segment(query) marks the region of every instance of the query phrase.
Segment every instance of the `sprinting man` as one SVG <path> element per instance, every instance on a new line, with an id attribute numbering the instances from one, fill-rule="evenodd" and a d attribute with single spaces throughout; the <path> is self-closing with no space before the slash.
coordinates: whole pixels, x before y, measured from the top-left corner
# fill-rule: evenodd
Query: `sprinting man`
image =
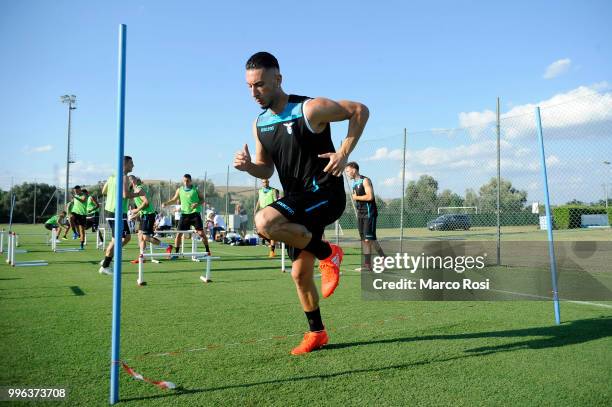
<path id="1" fill-rule="evenodd" d="M 319 299 L 313 276 L 315 258 L 319 259 L 322 293 L 324 298 L 331 296 L 339 283 L 340 269 L 343 253 L 339 246 L 321 240 L 324 228 L 339 218 L 345 209 L 345 193 L 341 176 L 350 154 L 362 133 L 369 114 L 368 109 L 361 103 L 291 95 L 286 94 L 281 87 L 282 79 L 277 59 L 267 52 L 258 52 L 249 58 L 246 64 L 246 81 L 252 96 L 263 111 L 252 125 L 256 148 L 253 161 L 246 144 L 234 157 L 234 167 L 262 179 L 271 177 L 276 166 L 285 196 L 259 211 L 255 220 L 258 233 L 267 239 L 285 242 L 290 247 L 289 254 L 292 260 L 292 274 L 300 301 L 310 327 L 299 346 L 290 351 L 294 356 L 319 349 L 328 343 L 328 336 L 323 325 L 319 307 Z M 348 120 L 348 133 L 337 153 L 331 139 L 330 122 Z"/>
<path id="2" fill-rule="evenodd" d="M 147 241 L 162 249 L 166 249 L 167 254 L 172 252 L 172 246 L 165 243 L 154 237 L 154 229 L 156 217 L 156 212 L 148 188 L 142 183 L 141 179 L 131 174 L 129 178 L 133 191 L 135 208 L 131 212 L 140 215 L 141 220 L 138 235 L 138 241 L 141 253 L 144 253 Z M 132 264 L 138 264 L 139 258 L 131 261 Z"/>
<path id="3" fill-rule="evenodd" d="M 105 212 L 105 216 L 110 226 L 112 238 L 106 249 L 104 258 L 101 262 L 101 266 L 99 270 L 99 274 L 113 275 L 110 265 L 114 255 L 114 248 L 115 242 L 114 238 L 116 199 L 116 194 L 117 182 L 116 175 L 110 175 L 102 190 L 102 194 L 106 195 Z M 127 221 L 128 205 L 129 199 L 134 198 L 127 175 L 131 172 L 134 166 L 131 156 L 124 156 L 123 179 L 122 217 L 123 227 L 121 243 L 122 247 L 126 245 L 131 239 L 130 231 Z"/>
<path id="4" fill-rule="evenodd" d="M 63 227 L 65 228 L 64 233 L 64 237 L 65 237 L 70 228 L 65 222 L 66 214 L 65 210 L 60 212 L 60 213 L 52 216 L 45 222 L 44 227 L 51 232 L 54 228 L 56 231 L 56 238 L 58 241 L 61 234 L 62 228 Z"/>
<path id="5" fill-rule="evenodd" d="M 161 205 L 163 207 L 180 201 L 180 218 L 178 230 L 188 230 L 193 226 L 197 234 L 201 238 L 208 256 L 211 256 L 208 240 L 204 231 L 201 215 L 202 205 L 204 201 L 203 197 L 197 186 L 192 184 L 192 179 L 190 174 L 183 175 L 183 186 L 178 188 L 172 198 Z M 177 233 L 175 240 L 175 252 L 178 253 L 183 239 L 183 233 Z"/>
<path id="6" fill-rule="evenodd" d="M 270 187 L 268 178 L 264 178 L 262 181 L 262 188 L 258 192 L 258 199 L 254 211 L 255 212 L 254 217 L 258 211 L 268 206 L 280 198 L 280 194 L 278 189 Z M 275 241 L 270 239 L 269 246 L 269 258 L 275 257 Z"/>
<path id="7" fill-rule="evenodd" d="M 385 255 L 377 240 L 376 231 L 376 223 L 378 215 L 373 186 L 371 180 L 367 177 L 360 174 L 359 169 L 359 165 L 355 162 L 349 162 L 346 166 L 345 172 L 352 181 L 352 198 L 356 206 L 358 218 L 358 228 L 362 247 L 362 251 L 364 262 L 363 267 L 368 270 L 371 270 L 371 254 L 374 249 L 380 257 Z M 363 271 L 361 267 L 355 271 Z"/>
<path id="8" fill-rule="evenodd" d="M 80 240 L 80 249 L 83 250 L 85 242 L 85 233 L 87 210 L 87 205 L 88 195 L 86 190 L 82 190 L 80 186 L 78 185 L 74 187 L 72 195 L 73 197 L 71 211 L 71 219 L 74 226 L 77 230 Z"/>
<path id="9" fill-rule="evenodd" d="M 85 188 L 81 190 L 88 196 L 86 206 L 87 215 L 86 216 L 86 224 L 85 228 L 86 230 L 91 228 L 92 232 L 97 232 L 99 225 L 99 218 L 100 206 L 98 202 L 94 196 L 90 194 Z"/>
<path id="10" fill-rule="evenodd" d="M 70 200 L 65 206 L 65 211 L 68 215 L 67 216 L 68 224 L 73 233 L 73 240 L 76 240 L 78 237 L 77 228 L 74 221 L 74 217 L 72 215 L 72 209 L 74 204 L 73 200 Z M 68 240 L 66 234 L 61 238 L 64 240 Z"/>

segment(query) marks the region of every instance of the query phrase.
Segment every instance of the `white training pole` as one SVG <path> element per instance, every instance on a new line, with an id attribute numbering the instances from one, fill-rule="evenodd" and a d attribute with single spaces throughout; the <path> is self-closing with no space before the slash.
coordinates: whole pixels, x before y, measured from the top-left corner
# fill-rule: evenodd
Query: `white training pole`
<path id="1" fill-rule="evenodd" d="M 13 266 L 15 265 L 15 236 L 14 231 L 11 235 L 10 246 L 11 244 L 10 251 L 11 255 L 10 256 L 10 265 Z"/>
<path id="2" fill-rule="evenodd" d="M 143 269 L 144 258 L 143 253 L 141 250 L 139 257 L 138 268 L 138 276 L 137 283 L 140 287 L 141 286 L 145 285 L 143 274 L 144 270 Z"/>
<path id="3" fill-rule="evenodd" d="M 284 273 L 286 272 L 285 257 L 286 256 L 285 251 L 285 244 L 283 241 L 281 244 L 281 253 L 282 251 L 281 258 L 282 272 Z"/>
<path id="4" fill-rule="evenodd" d="M 5 235 L 4 229 L 1 229 L 0 232 L 0 253 L 1 255 L 4 251 L 3 246 L 4 248 L 4 233 Z"/>
<path id="5" fill-rule="evenodd" d="M 196 252 L 196 241 L 195 236 L 193 233 L 191 236 L 191 250 L 192 252 Z M 196 261 L 196 257 L 194 256 L 191 257 L 192 261 Z"/>
<path id="6" fill-rule="evenodd" d="M 8 235 L 7 250 L 7 256 L 6 263 L 11 264 L 12 248 L 12 234 L 10 231 Z"/>
<path id="7" fill-rule="evenodd" d="M 56 239 L 57 235 L 56 229 L 54 227 L 51 232 L 51 247 L 53 252 L 55 252 L 57 247 Z"/>

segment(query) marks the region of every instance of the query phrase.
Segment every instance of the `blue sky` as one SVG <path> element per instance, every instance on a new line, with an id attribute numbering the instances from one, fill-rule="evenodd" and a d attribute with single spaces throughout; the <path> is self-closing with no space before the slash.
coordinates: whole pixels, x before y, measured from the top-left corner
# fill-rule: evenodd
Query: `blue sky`
<path id="1" fill-rule="evenodd" d="M 6 189 L 12 176 L 18 182 L 35 179 L 63 183 L 67 113 L 58 96 L 68 93 L 77 95 L 78 100 L 73 123 L 74 183 L 86 183 L 105 178 L 114 165 L 116 129 L 117 47 L 117 25 L 128 24 L 126 151 L 135 158 L 135 173 L 145 178 L 178 180 L 185 171 L 201 177 L 207 172 L 221 181 L 234 151 L 246 143 L 253 145 L 250 126 L 259 109 L 249 96 L 244 77 L 244 62 L 253 52 L 267 49 L 279 58 L 286 92 L 360 101 L 369 106 L 372 116 L 353 158 L 367 162 L 366 169 L 383 195 L 392 196 L 398 191 L 390 179 L 398 175 L 384 160 L 371 159 L 376 148 L 394 149 L 402 132 L 473 125 L 489 118 L 497 96 L 502 97 L 502 113 L 563 97 L 583 96 L 578 89 L 587 89 L 597 95 L 587 99 L 606 110 L 612 73 L 612 4 L 608 1 L 518 1 L 510 3 L 465 1 L 382 2 L 328 1 L 292 5 L 286 2 L 262 2 L 60 1 L 4 1 L 0 3 L 0 79 L 4 97 L 0 101 L 0 136 L 2 140 L 0 187 Z M 426 133 L 409 138 L 414 158 L 429 148 L 450 149 L 476 142 L 472 136 L 460 140 Z M 610 136 L 600 136 L 593 151 L 601 153 L 610 142 Z M 464 185 L 449 178 L 440 183 L 463 194 Z M 336 125 L 333 133 L 336 144 L 344 137 L 346 126 Z M 424 172 L 436 172 L 436 168 L 415 168 L 408 177 Z M 481 184 L 477 174 L 466 169 L 476 188 Z M 606 169 L 593 165 L 599 176 L 606 178 Z M 605 116 L 596 118 L 607 126 L 612 117 Z M 572 158 L 556 155 L 563 165 Z M 232 175 L 238 185 L 243 179 Z"/>

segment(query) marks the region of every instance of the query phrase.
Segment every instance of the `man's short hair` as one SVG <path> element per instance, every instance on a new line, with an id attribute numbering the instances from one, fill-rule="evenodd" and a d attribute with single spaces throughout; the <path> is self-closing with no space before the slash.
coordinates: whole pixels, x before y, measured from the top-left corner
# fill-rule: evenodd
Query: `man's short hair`
<path id="1" fill-rule="evenodd" d="M 84 189 L 81 189 L 82 192 L 88 194 L 88 190 L 83 188 Z"/>
<path id="2" fill-rule="evenodd" d="M 355 169 L 355 170 L 359 171 L 359 165 L 355 162 L 353 161 L 348 163 L 347 162 L 346 167 L 350 167 Z"/>
<path id="3" fill-rule="evenodd" d="M 124 156 L 124 161 L 131 160 L 132 160 L 132 157 L 127 155 Z"/>
<path id="4" fill-rule="evenodd" d="M 73 189 L 78 190 L 76 189 L 80 189 L 82 188 L 78 185 L 76 185 L 76 187 L 75 185 Z"/>
<path id="5" fill-rule="evenodd" d="M 271 54 L 267 52 L 257 52 L 250 57 L 246 63 L 246 70 L 265 68 L 263 69 L 268 69 L 275 68 L 280 70 L 278 60 Z"/>
<path id="6" fill-rule="evenodd" d="M 183 177 L 188 179 L 190 180 L 192 179 L 191 175 L 187 173 L 186 175 L 185 173 Z"/>

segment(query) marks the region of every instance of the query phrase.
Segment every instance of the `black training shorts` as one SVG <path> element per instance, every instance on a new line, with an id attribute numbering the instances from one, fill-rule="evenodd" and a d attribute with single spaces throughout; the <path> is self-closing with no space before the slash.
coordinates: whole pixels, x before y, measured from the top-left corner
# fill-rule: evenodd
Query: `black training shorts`
<path id="1" fill-rule="evenodd" d="M 112 236 L 114 237 L 114 233 L 115 219 L 114 221 L 115 214 L 111 212 L 106 211 L 105 213 L 107 221 L 110 227 Z M 127 220 L 127 215 L 125 212 L 123 215 L 123 230 L 122 237 L 126 237 L 125 236 L 130 234 L 130 231 L 129 226 Z"/>
<path id="2" fill-rule="evenodd" d="M 144 235 L 151 236 L 154 234 L 154 227 L 156 216 L 155 212 L 150 214 L 147 214 L 141 215 L 140 230 Z"/>
<path id="3" fill-rule="evenodd" d="M 313 235 L 313 238 L 319 239 L 322 237 L 325 227 L 339 219 L 345 209 L 346 203 L 346 198 L 343 190 L 326 190 L 320 189 L 315 192 L 309 191 L 301 193 L 292 193 L 270 204 L 270 206 L 282 213 L 290 222 L 304 225 Z M 288 248 L 288 254 L 293 261 L 299 256 L 301 249 L 292 248 Z"/>
<path id="4" fill-rule="evenodd" d="M 203 225 L 201 216 L 199 212 L 188 214 L 181 214 L 178 229 L 181 230 L 189 230 L 192 225 L 197 232 L 203 230 Z"/>
<path id="5" fill-rule="evenodd" d="M 373 241 L 377 240 L 376 233 L 376 226 L 377 216 L 370 217 L 358 217 L 358 227 L 360 238 L 360 240 L 364 240 Z"/>
<path id="6" fill-rule="evenodd" d="M 72 212 L 71 215 L 73 219 L 73 222 L 75 226 L 81 226 L 85 227 L 87 222 L 86 221 L 86 215 L 79 214 Z"/>

